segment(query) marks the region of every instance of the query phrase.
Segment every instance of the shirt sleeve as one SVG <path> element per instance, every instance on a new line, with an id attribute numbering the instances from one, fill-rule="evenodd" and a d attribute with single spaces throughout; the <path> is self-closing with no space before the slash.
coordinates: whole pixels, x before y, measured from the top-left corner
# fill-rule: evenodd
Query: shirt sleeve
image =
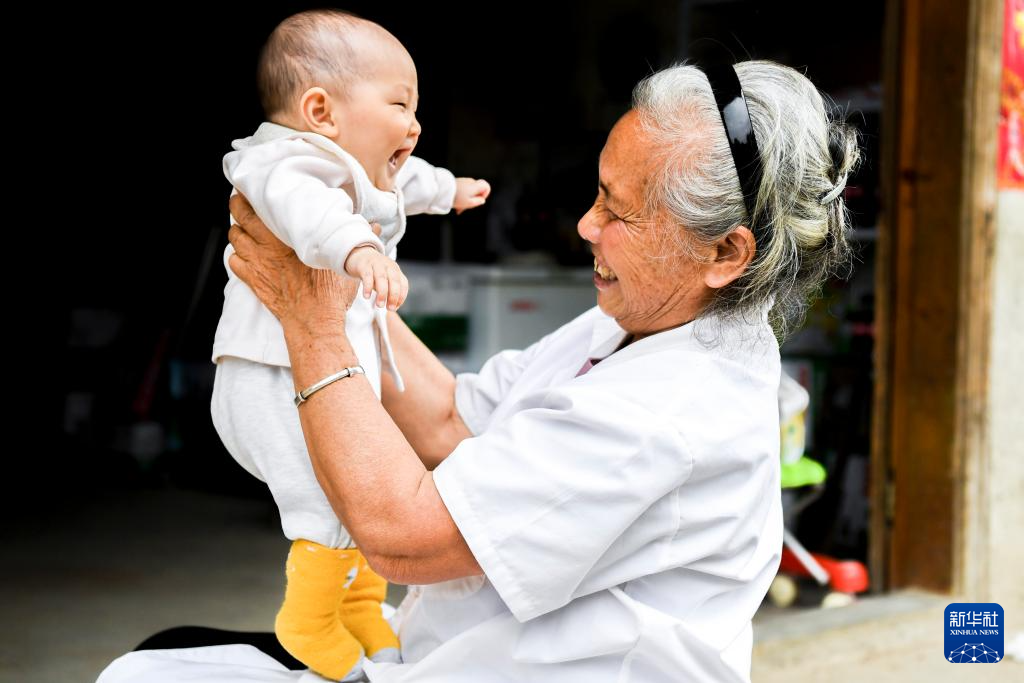
<path id="1" fill-rule="evenodd" d="M 344 273 L 344 263 L 352 249 L 368 244 L 384 254 L 384 245 L 363 217 L 355 213 L 352 199 L 342 186 L 352 181 L 350 171 L 329 153 L 302 139 L 285 138 L 230 152 L 224 157 L 223 170 L 229 182 L 250 202 L 257 214 L 277 237 L 294 249 L 299 259 L 308 266 Z"/>
<path id="2" fill-rule="evenodd" d="M 491 415 L 507 393 L 509 389 L 522 374 L 525 368 L 524 350 L 504 350 L 489 359 L 478 373 L 461 373 L 456 376 L 455 397 L 456 409 L 469 430 L 475 435 L 484 432 Z"/>
<path id="3" fill-rule="evenodd" d="M 512 387 L 523 374 L 538 352 L 555 333 L 551 333 L 524 350 L 512 349 L 501 351 L 487 360 L 478 373 L 461 373 L 456 376 L 455 403 L 460 416 L 467 427 L 475 436 L 485 431 L 495 409 L 505 398 Z"/>
<path id="4" fill-rule="evenodd" d="M 448 170 L 434 166 L 416 156 L 410 156 L 399 171 L 396 181 L 403 194 L 406 215 L 423 214 L 449 214 L 453 204 L 456 188 L 455 176 Z"/>
<path id="5" fill-rule="evenodd" d="M 618 397 L 610 390 L 596 390 L 590 382 L 549 388 L 541 401 L 488 428 L 483 434 L 464 440 L 433 472 L 435 486 L 482 569 L 515 617 L 523 622 L 561 607 L 577 597 L 610 587 L 593 578 L 614 576 L 605 565 L 622 559 L 673 532 L 642 523 L 645 511 L 685 482 L 693 468 L 692 457 L 672 423 L 642 405 Z"/>

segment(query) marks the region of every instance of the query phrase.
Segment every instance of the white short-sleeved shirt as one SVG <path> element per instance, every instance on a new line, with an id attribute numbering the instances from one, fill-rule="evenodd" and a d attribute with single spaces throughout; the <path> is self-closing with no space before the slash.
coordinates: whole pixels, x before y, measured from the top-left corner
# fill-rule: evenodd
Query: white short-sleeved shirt
<path id="1" fill-rule="evenodd" d="M 480 371 L 457 376 L 456 406 L 474 436 L 463 441 L 434 472 L 436 487 L 486 575 L 412 588 L 392 621 L 402 641 L 404 664 L 366 664 L 369 681 L 424 683 L 651 683 L 689 681 L 749 681 L 753 617 L 777 569 L 783 542 L 779 481 L 778 348 L 765 319 L 749 324 L 693 323 L 636 341 L 609 356 L 627 334 L 596 307 L 524 350 L 498 353 Z M 575 376 L 587 358 L 606 357 L 585 375 Z M 223 668 L 219 680 L 256 680 L 246 659 L 246 678 L 234 678 Z"/>
<path id="2" fill-rule="evenodd" d="M 749 681 L 752 618 L 777 569 L 783 541 L 779 481 L 778 348 L 767 322 L 715 326 L 713 321 L 691 324 L 642 339 L 610 355 L 583 376 L 574 376 L 587 358 L 602 358 L 619 346 L 626 332 L 596 307 L 524 351 L 506 351 L 492 358 L 479 373 L 457 376 L 456 407 L 475 437 L 463 441 L 434 472 L 435 485 L 486 576 L 412 588 L 396 617 L 406 664 L 371 667 L 372 681 L 556 681 L 562 682 Z"/>

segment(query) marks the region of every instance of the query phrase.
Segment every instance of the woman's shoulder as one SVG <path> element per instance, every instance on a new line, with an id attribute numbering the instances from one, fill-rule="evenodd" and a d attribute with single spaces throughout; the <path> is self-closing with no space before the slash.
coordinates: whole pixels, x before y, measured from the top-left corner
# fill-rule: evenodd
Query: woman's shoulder
<path id="1" fill-rule="evenodd" d="M 699 329 L 686 330 L 679 328 L 634 342 L 600 362 L 584 375 L 570 380 L 556 389 L 556 393 L 568 391 L 579 403 L 633 416 L 646 415 L 648 422 L 671 426 L 680 432 L 697 453 L 713 451 L 731 440 L 738 442 L 748 435 L 758 441 L 768 436 L 777 440 L 778 429 L 777 396 L 780 373 L 778 347 L 768 329 L 759 336 L 751 329 L 730 338 L 711 340 L 701 337 Z"/>
<path id="2" fill-rule="evenodd" d="M 509 396 L 518 408 L 542 405 L 576 406 L 599 419 L 610 410 L 645 416 L 652 420 L 678 418 L 688 423 L 705 415 L 733 405 L 774 405 L 779 379 L 779 350 L 769 329 L 737 331 L 712 339 L 706 335 L 708 329 L 690 324 L 646 337 L 616 350 L 628 333 L 595 306 L 548 334 L 517 357 L 520 373 L 516 389 Z M 583 374 L 578 373 L 589 359 L 599 359 Z"/>
<path id="3" fill-rule="evenodd" d="M 699 321 L 643 338 L 616 351 L 597 363 L 591 371 L 579 379 L 590 386 L 627 393 L 655 392 L 660 385 L 678 399 L 664 406 L 670 410 L 675 403 L 685 402 L 687 393 L 700 394 L 742 392 L 760 388 L 775 392 L 779 383 L 780 359 L 778 345 L 768 325 L 738 325 L 718 326 Z M 591 323 L 599 326 L 603 322 L 595 317 Z"/>

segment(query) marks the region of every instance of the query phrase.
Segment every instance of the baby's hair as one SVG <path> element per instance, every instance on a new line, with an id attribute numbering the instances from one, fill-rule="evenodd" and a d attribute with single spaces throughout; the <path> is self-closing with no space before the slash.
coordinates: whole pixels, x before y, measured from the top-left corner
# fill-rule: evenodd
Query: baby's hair
<path id="1" fill-rule="evenodd" d="M 295 98 L 311 86 L 318 85 L 344 100 L 347 91 L 360 72 L 359 55 L 350 40 L 355 30 L 380 27 L 350 12 L 333 9 L 317 9 L 302 12 L 286 18 L 273 31 L 261 51 L 258 64 L 257 83 L 261 103 L 266 117 L 270 119 L 287 112 L 295 103 Z"/>

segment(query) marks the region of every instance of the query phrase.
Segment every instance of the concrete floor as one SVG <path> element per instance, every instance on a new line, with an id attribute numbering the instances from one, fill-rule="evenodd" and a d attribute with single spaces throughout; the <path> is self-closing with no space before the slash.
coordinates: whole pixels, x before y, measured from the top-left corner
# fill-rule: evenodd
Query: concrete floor
<path id="1" fill-rule="evenodd" d="M 71 506 L 60 515 L 20 525 L 5 542 L 0 597 L 7 617 L 0 622 L 0 679 L 21 682 L 92 681 L 114 657 L 133 648 L 146 636 L 174 625 L 195 624 L 242 630 L 268 630 L 283 592 L 283 562 L 288 546 L 265 503 L 189 492 L 162 491 L 119 494 L 105 501 Z"/>
<path id="2" fill-rule="evenodd" d="M 112 659 L 136 646 L 144 637 L 167 627 L 190 624 L 238 630 L 269 630 L 283 592 L 282 564 L 289 544 L 281 535 L 273 511 L 266 502 L 183 491 L 115 493 L 105 500 L 77 504 L 3 528 L 4 561 L 0 570 L 0 599 L 5 617 L 0 623 L 0 680 L 23 683 L 92 682 Z M 759 683 L 870 681 L 1024 681 L 1024 664 L 1009 660 L 983 668 L 947 664 L 942 658 L 941 613 L 949 598 L 911 594 L 883 600 L 865 600 L 844 610 L 785 612 L 765 608 L 756 620 L 753 679 Z M 388 601 L 396 605 L 405 589 L 395 585 Z"/>
<path id="3" fill-rule="evenodd" d="M 952 602 L 967 601 L 919 592 L 906 592 L 892 595 L 862 598 L 850 607 L 785 613 L 764 608 L 755 620 L 755 642 L 751 679 L 757 683 L 825 682 L 833 683 L 960 682 L 979 681 L 1024 682 L 1024 662 L 1009 659 L 984 667 L 950 664 L 944 658 L 943 623 L 945 606 Z"/>

